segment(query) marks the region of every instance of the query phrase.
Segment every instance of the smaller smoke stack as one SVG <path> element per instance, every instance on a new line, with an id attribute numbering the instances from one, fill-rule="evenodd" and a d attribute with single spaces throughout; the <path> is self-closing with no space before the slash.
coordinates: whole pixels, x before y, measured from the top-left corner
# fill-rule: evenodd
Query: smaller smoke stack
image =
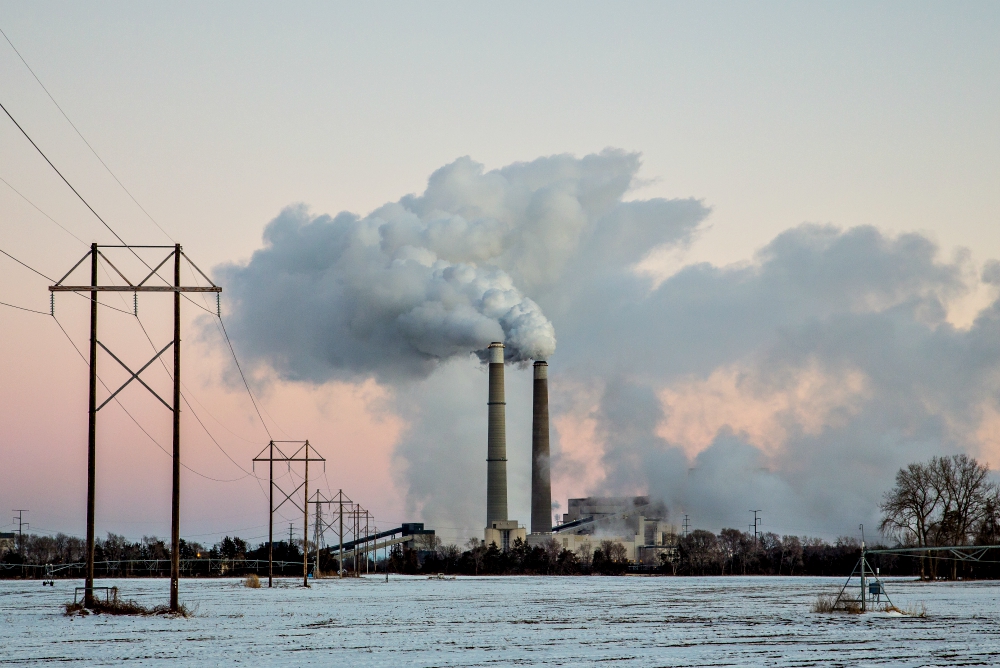
<path id="1" fill-rule="evenodd" d="M 531 511 L 531 533 L 548 533 L 552 532 L 550 459 L 548 392 L 548 366 L 546 361 L 535 361 L 534 368 L 532 442 L 532 488 Z"/>

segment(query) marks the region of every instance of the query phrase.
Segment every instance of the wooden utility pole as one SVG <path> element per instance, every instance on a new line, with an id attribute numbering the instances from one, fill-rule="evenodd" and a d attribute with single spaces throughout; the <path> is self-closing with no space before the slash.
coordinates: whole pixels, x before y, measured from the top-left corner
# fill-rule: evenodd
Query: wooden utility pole
<path id="1" fill-rule="evenodd" d="M 268 584 L 269 588 L 273 586 L 273 510 L 269 512 L 269 530 L 268 553 L 268 563 L 269 567 L 268 578 Z M 273 472 L 274 459 L 273 455 L 274 445 L 273 440 L 270 442 L 269 463 L 269 509 L 273 509 L 273 495 L 274 491 Z"/>
<path id="2" fill-rule="evenodd" d="M 88 427 L 88 476 L 86 568 L 84 606 L 92 608 L 94 604 L 93 590 L 94 572 L 96 472 L 96 429 L 97 413 L 134 380 L 141 384 L 173 414 L 171 549 L 170 609 L 175 612 L 179 610 L 178 592 L 179 576 L 179 507 L 180 485 L 180 297 L 182 292 L 208 292 L 221 293 L 221 287 L 215 285 L 183 252 L 181 245 L 163 246 L 100 245 L 93 243 L 88 251 L 56 284 L 49 287 L 50 293 L 65 292 L 89 293 L 91 301 Z M 172 342 L 162 349 L 138 371 L 134 371 L 98 339 L 97 309 L 99 292 L 132 292 L 136 299 L 139 292 L 173 292 L 174 322 Z M 139 377 L 144 371 L 164 354 L 172 345 L 174 350 L 173 389 L 172 404 L 167 402 Z M 101 404 L 97 406 L 97 368 L 98 346 L 129 373 L 130 377 Z M 103 253 L 101 249 L 126 249 L 151 270 L 141 281 L 133 282 Z M 179 277 L 182 257 L 208 282 L 209 286 L 182 286 Z M 63 283 L 89 256 L 91 279 L 89 285 L 64 285 Z M 98 267 L 101 259 L 124 281 L 125 285 L 100 285 L 98 281 Z M 136 253 L 136 249 L 171 249 L 166 257 L 152 268 Z M 174 262 L 174 274 L 172 282 L 157 273 L 171 258 Z M 164 285 L 147 285 L 154 277 L 162 281 Z"/>
<path id="3" fill-rule="evenodd" d="M 97 411 L 96 402 L 97 380 L 97 328 L 98 294 L 96 289 L 90 292 L 91 309 L 90 328 L 89 408 L 88 439 L 88 481 L 86 549 L 86 572 L 84 606 L 92 609 L 94 605 L 93 591 L 94 581 L 95 529 L 96 454 L 96 423 Z M 91 286 L 96 288 L 98 284 L 98 244 L 91 243 Z"/>
<path id="4" fill-rule="evenodd" d="M 174 329 L 173 346 L 174 360 L 173 383 L 173 450 L 172 473 L 172 507 L 170 609 L 175 613 L 179 610 L 179 547 L 180 533 L 179 524 L 180 470 L 180 415 L 181 389 L 180 318 L 180 291 L 174 291 Z M 180 289 L 181 248 L 180 244 L 175 244 L 174 261 L 174 287 Z"/>
<path id="5" fill-rule="evenodd" d="M 323 519 L 320 504 L 316 502 L 316 514 L 314 526 L 314 541 L 316 553 L 314 567 L 314 579 L 319 578 L 320 574 L 320 531 Z M 319 489 L 316 493 L 318 500 L 319 496 Z"/>
<path id="6" fill-rule="evenodd" d="M 268 556 L 269 586 L 273 586 L 273 520 L 274 512 L 287 502 L 303 512 L 304 523 L 303 538 L 303 585 L 308 587 L 308 488 L 309 462 L 323 462 L 325 471 L 325 459 L 313 449 L 310 453 L 310 441 L 276 441 L 272 439 L 266 447 L 252 460 L 254 465 L 259 462 L 269 462 L 269 545 Z M 304 482 L 288 492 L 275 482 L 273 468 L 275 462 L 284 462 L 290 466 L 294 462 L 303 462 L 305 466 Z M 304 490 L 303 502 L 301 508 L 293 498 L 300 490 Z M 283 449 L 287 444 L 300 445 L 295 451 L 288 455 Z M 285 498 L 275 506 L 273 493 L 276 490 Z M 293 541 L 290 533 L 289 547 Z"/>
<path id="7" fill-rule="evenodd" d="M 309 440 L 305 441 L 305 464 L 303 515 L 303 587 L 309 587 L 308 576 L 308 556 L 309 552 L 308 543 L 308 490 L 309 468 Z"/>

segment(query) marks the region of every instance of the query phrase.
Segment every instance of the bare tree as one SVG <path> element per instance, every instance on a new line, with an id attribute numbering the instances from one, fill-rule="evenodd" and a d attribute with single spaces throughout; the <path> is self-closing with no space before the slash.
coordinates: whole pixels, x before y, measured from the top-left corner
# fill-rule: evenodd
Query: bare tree
<path id="1" fill-rule="evenodd" d="M 715 568 L 721 566 L 723 558 L 716 535 L 710 532 L 696 529 L 680 540 L 679 546 L 682 564 L 688 567 L 691 573 L 702 575 L 714 572 Z"/>
<path id="2" fill-rule="evenodd" d="M 735 567 L 737 558 L 742 556 L 743 538 L 743 533 L 737 529 L 725 528 L 719 533 L 718 540 L 721 556 L 722 574 L 725 575 L 727 565 L 729 565 L 730 575 L 734 574 Z"/>
<path id="3" fill-rule="evenodd" d="M 549 538 L 543 545 L 548 563 L 549 573 L 554 572 L 555 569 L 558 562 L 559 555 L 562 549 L 558 542 L 553 538 Z"/>
<path id="4" fill-rule="evenodd" d="M 934 484 L 943 501 L 939 535 L 947 544 L 956 545 L 966 544 L 974 532 L 976 525 L 983 519 L 988 508 L 990 496 L 996 491 L 996 486 L 987 480 L 990 471 L 987 466 L 964 454 L 948 457 L 932 459 L 930 467 Z"/>
<path id="5" fill-rule="evenodd" d="M 803 556 L 804 552 L 802 544 L 798 536 L 783 536 L 781 541 L 782 549 L 782 564 L 789 568 L 789 574 L 794 575 L 795 567 L 803 565 Z M 779 575 L 781 571 L 781 567 L 779 564 Z"/>
<path id="6" fill-rule="evenodd" d="M 905 544 L 914 544 L 919 547 L 935 545 L 963 545 L 972 540 L 994 507 L 992 501 L 997 495 L 997 486 L 988 480 L 989 467 L 964 454 L 945 457 L 934 457 L 927 464 L 914 463 L 897 471 L 895 487 L 884 495 L 880 508 L 882 512 L 881 531 Z M 921 558 L 921 578 L 927 577 L 924 558 Z M 953 565 L 952 577 L 957 577 L 957 571 Z"/>
<path id="7" fill-rule="evenodd" d="M 628 551 L 624 544 L 617 541 L 614 541 L 606 552 L 610 560 L 614 563 L 626 563 Z"/>
<path id="8" fill-rule="evenodd" d="M 880 508 L 883 514 L 880 528 L 883 533 L 898 539 L 903 543 L 924 546 L 928 545 L 934 515 L 941 502 L 939 490 L 933 483 L 933 476 L 928 465 L 913 462 L 896 473 L 895 487 L 884 495 Z"/>
<path id="9" fill-rule="evenodd" d="M 585 541 L 578 547 L 579 563 L 586 571 L 591 568 L 593 560 L 593 546 L 589 541 Z"/>
<path id="10" fill-rule="evenodd" d="M 470 538 L 466 544 L 467 549 L 474 563 L 474 573 L 478 576 L 478 570 L 482 567 L 486 550 L 481 541 L 475 538 Z"/>

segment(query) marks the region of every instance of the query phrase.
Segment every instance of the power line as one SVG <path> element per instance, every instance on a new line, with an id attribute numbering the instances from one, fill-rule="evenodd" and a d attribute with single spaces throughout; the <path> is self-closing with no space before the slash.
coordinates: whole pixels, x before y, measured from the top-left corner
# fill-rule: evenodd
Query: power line
<path id="1" fill-rule="evenodd" d="M 0 29 L 2 35 L 37 82 L 65 119 L 102 165 L 123 190 L 158 229 L 171 241 L 175 241 L 157 222 L 136 199 L 99 155 L 68 116 L 36 74 L 6 34 Z"/>
<path id="2" fill-rule="evenodd" d="M 4 302 L 0 302 L 0 305 L 6 306 L 20 310 L 38 314 L 49 316 L 49 313 L 39 311 L 32 309 L 11 304 Z"/>
<path id="3" fill-rule="evenodd" d="M 261 414 L 256 401 L 251 390 L 237 358 L 233 346 L 220 316 L 219 321 L 222 328 L 226 341 L 233 356 L 234 361 L 260 420 L 269 438 L 274 440 Z"/>
<path id="4" fill-rule="evenodd" d="M 43 278 L 47 279 L 49 281 L 54 283 L 55 281 L 41 272 L 37 270 L 20 260 L 11 255 L 4 250 L 0 249 L 0 253 L 6 256 L 17 263 Z"/>
<path id="5" fill-rule="evenodd" d="M 56 282 L 41 272 L 3 250 L 0 248 L 0 254 L 2 254 L 36 274 L 52 282 Z M 42 314 L 46 315 L 50 315 L 52 314 L 38 311 L 0 302 L 5 305 L 20 309 Z M 132 315 L 132 313 L 112 306 L 107 304 L 100 303 L 100 305 L 113 310 Z M 77 295 L 85 299 L 88 299 L 85 295 Z"/>
<path id="6" fill-rule="evenodd" d="M 31 138 L 20 124 L 14 118 L 1 102 L 0 107 L 4 112 L 28 140 L 36 150 L 57 174 L 63 181 L 94 215 L 114 236 L 122 245 L 127 245 L 124 241 L 96 211 L 91 206 L 54 165 L 45 154 Z"/>
<path id="7" fill-rule="evenodd" d="M 84 241 L 71 232 L 34 203 L 0 176 L 0 182 L 2 182 L 11 190 L 37 211 L 48 219 L 64 231 L 82 244 L 87 245 Z"/>
<path id="8" fill-rule="evenodd" d="M 246 475 L 233 480 L 239 480 L 248 476 L 252 476 L 256 477 L 254 473 L 245 470 L 229 455 L 217 440 L 211 433 L 191 405 L 186 396 L 182 392 L 181 397 L 202 428 L 216 446 L 238 469 Z M 154 352 L 156 348 L 151 339 L 142 321 L 136 315 L 136 320 Z M 162 358 L 158 358 L 168 376 L 172 379 L 170 372 Z"/>
<path id="9" fill-rule="evenodd" d="M 169 452 L 152 436 L 124 406 L 116 396 L 114 400 L 122 409 L 125 413 L 148 438 L 167 456 L 171 456 Z M 66 331 L 57 318 L 53 317 L 53 319 L 85 364 L 88 364 L 86 358 Z M 203 478 L 217 482 L 233 482 L 241 479 L 247 476 L 231 480 L 218 479 L 201 473 L 181 462 L 181 465 L 190 472 Z M 98 375 L 98 380 L 105 389 L 110 392 L 110 389 L 102 379 Z"/>
<path id="10" fill-rule="evenodd" d="M 129 246 L 116 231 L 107 223 L 75 188 L 40 148 L 1 102 L 0 107 L 36 150 L 95 217 L 112 233 L 117 240 L 127 247 Z M 4 37 L 15 51 L 52 101 L 81 138 L 114 178 L 159 229 L 170 238 L 121 183 L 79 131 L 34 73 L 23 58 L 4 33 Z M 270 439 L 271 435 L 266 424 L 236 356 L 234 349 L 223 324 L 220 315 L 219 319 L 224 334 L 242 379 L 257 413 Z M 129 249 L 144 265 L 149 266 L 130 246 Z M 188 299 L 189 302 L 210 313 L 210 311 Z"/>

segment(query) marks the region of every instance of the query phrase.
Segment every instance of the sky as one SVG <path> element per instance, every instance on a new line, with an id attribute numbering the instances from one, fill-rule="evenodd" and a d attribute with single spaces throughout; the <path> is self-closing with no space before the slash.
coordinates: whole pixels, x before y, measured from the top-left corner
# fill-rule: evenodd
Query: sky
<path id="1" fill-rule="evenodd" d="M 209 543 L 233 531 L 254 541 L 266 537 L 267 502 L 250 462 L 270 438 L 309 439 L 327 459 L 320 489 L 343 490 L 383 522 L 425 521 L 450 543 L 479 534 L 485 513 L 485 373 L 472 353 L 484 335 L 522 333 L 480 303 L 487 283 L 552 327 L 553 498 L 649 492 L 666 500 L 673 521 L 711 530 L 748 525 L 750 508 L 762 508 L 763 530 L 833 538 L 877 522 L 877 502 L 898 467 L 933 455 L 967 452 L 992 463 L 999 460 L 1000 375 L 993 346 L 1000 251 L 1000 11 L 993 3 L 567 3 L 487 5 L 387 3 L 72 4 L 0 2 L 0 28 L 141 210 L 82 141 L 6 41 L 0 41 L 0 102 L 118 234 L 131 244 L 181 243 L 192 260 L 223 286 L 222 315 L 261 410 L 257 415 L 213 316 L 185 302 L 182 535 Z M 66 337 L 86 352 L 86 303 L 61 294 L 53 318 L 0 306 L 0 351 L 0 504 L 29 511 L 31 530 L 83 535 L 86 483 L 86 366 Z M 115 241 L 4 116 L 0 125 L 0 243 L 1 249 L 53 279 L 66 272 L 93 242 Z M 169 413 L 132 386 L 121 400 L 149 436 L 113 403 L 99 417 L 97 531 L 169 536 L 169 442 Z M 169 300 L 142 296 L 137 318 L 103 308 L 101 339 L 131 364 L 142 365 L 170 336 Z M 511 517 L 529 519 L 530 370 L 514 364 L 507 373 Z M 47 281 L 0 255 L 0 301 L 48 312 Z M 98 370 L 110 387 L 128 378 L 105 356 Z M 483 327 L 429 316 L 459 306 Z M 167 374 L 153 366 L 149 383 L 165 391 Z M 302 521 L 285 508 L 279 526 Z M 477 276 L 454 288 L 463 270 Z"/>

